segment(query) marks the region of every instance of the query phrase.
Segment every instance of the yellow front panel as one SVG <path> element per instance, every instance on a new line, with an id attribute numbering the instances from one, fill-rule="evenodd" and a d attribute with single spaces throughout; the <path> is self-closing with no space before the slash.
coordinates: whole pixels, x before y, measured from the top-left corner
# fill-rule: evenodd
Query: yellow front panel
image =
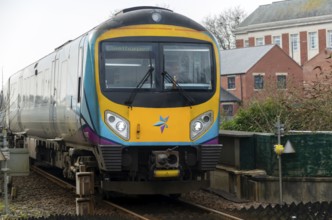
<path id="1" fill-rule="evenodd" d="M 96 74 L 96 84 L 98 99 L 100 106 L 100 113 L 104 122 L 104 114 L 105 110 L 110 110 L 127 119 L 130 123 L 130 137 L 129 142 L 190 142 L 190 123 L 192 119 L 207 111 L 212 110 L 214 114 L 214 120 L 218 119 L 217 118 L 219 106 L 219 94 L 220 90 L 219 85 L 220 75 L 219 77 L 220 68 L 218 64 L 219 56 L 218 49 L 210 37 L 203 32 L 196 31 L 188 28 L 165 25 L 159 25 L 139 25 L 109 30 L 97 38 L 95 46 L 95 57 L 98 58 L 99 50 L 99 43 L 104 40 L 114 38 L 135 36 L 154 36 L 177 37 L 186 37 L 211 42 L 213 45 L 216 58 L 216 74 L 216 92 L 210 100 L 197 106 L 172 108 L 157 108 L 129 107 L 112 102 L 103 95 L 100 89 L 99 78 L 99 74 Z M 99 73 L 99 68 L 98 59 L 96 59 L 95 62 L 96 73 Z M 163 129 L 162 125 L 155 125 L 164 120 L 165 121 Z"/>
<path id="2" fill-rule="evenodd" d="M 190 141 L 189 131 L 190 117 L 191 119 L 190 111 L 190 107 L 185 107 L 181 108 L 134 108 L 131 110 L 129 110 L 129 119 L 131 128 L 130 137 L 130 141 L 135 142 L 186 142 Z"/>

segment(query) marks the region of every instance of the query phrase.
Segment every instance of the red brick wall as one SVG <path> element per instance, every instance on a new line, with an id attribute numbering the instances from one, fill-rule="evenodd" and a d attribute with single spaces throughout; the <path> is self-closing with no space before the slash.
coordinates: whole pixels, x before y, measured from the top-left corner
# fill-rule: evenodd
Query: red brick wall
<path id="1" fill-rule="evenodd" d="M 271 35 L 266 35 L 268 36 L 265 36 L 264 42 L 265 40 L 265 45 L 273 44 L 272 43 L 272 39 Z"/>
<path id="2" fill-rule="evenodd" d="M 250 48 L 251 47 L 255 46 L 255 38 L 254 37 L 250 37 L 248 38 L 249 44 Z"/>
<path id="3" fill-rule="evenodd" d="M 289 35 L 288 33 L 284 33 L 283 35 L 282 33 L 282 48 L 284 52 L 288 55 L 289 55 Z"/>
<path id="4" fill-rule="evenodd" d="M 307 31 L 302 31 L 304 32 L 300 32 L 300 50 L 301 64 L 303 64 L 308 61 L 308 48 L 307 35 Z"/>
<path id="5" fill-rule="evenodd" d="M 294 61 L 278 46 L 274 46 L 264 57 L 245 74 L 235 75 L 235 89 L 228 90 L 227 80 L 227 76 L 221 76 L 221 86 L 241 100 L 244 104 L 254 97 L 263 97 L 267 95 L 271 95 L 271 93 L 275 92 L 276 86 L 276 73 L 287 73 L 287 88 L 301 88 L 303 81 L 303 75 L 302 68 Z M 254 91 L 254 80 L 253 73 L 264 73 L 264 90 Z"/>
<path id="6" fill-rule="evenodd" d="M 327 44 L 326 46 L 326 29 L 320 29 L 319 31 L 318 29 L 318 34 L 319 48 L 319 52 L 323 52 L 326 48 Z"/>
<path id="7" fill-rule="evenodd" d="M 303 75 L 302 68 L 285 53 L 277 46 L 275 46 L 255 65 L 244 75 L 242 79 L 243 85 L 243 102 L 244 104 L 252 98 L 257 96 L 262 97 L 273 94 L 275 92 L 277 84 L 276 73 L 288 73 L 287 78 L 287 88 L 301 88 L 303 81 Z M 264 90 L 254 91 L 254 80 L 253 73 L 265 73 L 264 78 Z"/>
<path id="8" fill-rule="evenodd" d="M 303 75 L 304 85 L 312 84 L 313 82 L 328 83 L 332 84 L 330 77 L 329 77 L 332 71 L 331 63 L 332 59 L 330 58 L 332 51 L 330 50 L 325 49 L 313 58 L 303 65 Z"/>
<path id="9" fill-rule="evenodd" d="M 236 48 L 243 48 L 244 46 L 244 40 L 242 39 L 237 39 L 236 42 Z"/>
<path id="10" fill-rule="evenodd" d="M 221 76 L 221 87 L 223 88 L 235 96 L 239 99 L 241 100 L 242 99 L 241 94 L 241 75 L 228 75 L 230 76 L 234 76 L 235 78 L 235 89 L 228 89 L 228 79 L 227 81 L 228 76 Z"/>

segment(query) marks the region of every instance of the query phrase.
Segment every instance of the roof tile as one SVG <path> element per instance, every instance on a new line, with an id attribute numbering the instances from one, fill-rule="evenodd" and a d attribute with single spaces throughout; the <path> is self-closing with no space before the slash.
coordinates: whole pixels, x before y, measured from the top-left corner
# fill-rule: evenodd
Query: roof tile
<path id="1" fill-rule="evenodd" d="M 322 16 L 327 15 L 332 15 L 332 0 L 286 0 L 284 1 L 273 2 L 272 4 L 261 5 L 240 24 L 238 28 L 244 27 L 249 25 L 253 25 L 266 23 L 278 21 L 282 21 L 312 17 Z"/>

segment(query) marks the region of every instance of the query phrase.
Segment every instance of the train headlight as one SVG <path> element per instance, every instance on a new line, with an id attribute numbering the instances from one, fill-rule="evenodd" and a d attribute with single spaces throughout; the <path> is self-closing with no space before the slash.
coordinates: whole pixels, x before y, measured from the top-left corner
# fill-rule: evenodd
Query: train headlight
<path id="1" fill-rule="evenodd" d="M 211 110 L 200 115 L 193 120 L 191 121 L 190 128 L 191 140 L 195 140 L 196 139 L 211 127 L 213 122 L 213 113 Z"/>
<path id="2" fill-rule="evenodd" d="M 121 121 L 120 121 L 116 124 L 116 128 L 119 132 L 123 132 L 126 128 L 127 127 L 125 122 Z"/>
<path id="3" fill-rule="evenodd" d="M 203 129 L 203 125 L 202 122 L 198 121 L 195 121 L 193 127 L 193 131 L 195 132 L 199 132 Z"/>
<path id="4" fill-rule="evenodd" d="M 112 131 L 125 140 L 129 140 L 129 123 L 127 120 L 113 112 L 109 111 L 105 111 L 105 122 Z"/>
<path id="5" fill-rule="evenodd" d="M 162 17 L 162 16 L 159 12 L 155 12 L 152 14 L 152 18 L 154 22 L 159 23 L 161 21 Z"/>

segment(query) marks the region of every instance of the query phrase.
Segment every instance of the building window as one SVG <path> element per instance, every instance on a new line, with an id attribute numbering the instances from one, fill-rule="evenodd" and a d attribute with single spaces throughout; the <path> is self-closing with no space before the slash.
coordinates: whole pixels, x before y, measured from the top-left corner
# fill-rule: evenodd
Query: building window
<path id="1" fill-rule="evenodd" d="M 235 78 L 233 75 L 232 77 L 228 77 L 227 79 L 228 85 L 228 89 L 235 89 Z"/>
<path id="2" fill-rule="evenodd" d="M 273 36 L 273 44 L 278 45 L 280 48 L 281 46 L 281 37 L 279 36 Z"/>
<path id="3" fill-rule="evenodd" d="M 249 40 L 245 40 L 244 43 L 244 47 L 249 47 Z"/>
<path id="4" fill-rule="evenodd" d="M 286 75 L 277 75 L 277 88 L 280 89 L 286 89 Z"/>
<path id="5" fill-rule="evenodd" d="M 309 49 L 317 49 L 317 48 L 318 44 L 317 46 L 318 41 L 317 32 L 309 32 Z"/>
<path id="6" fill-rule="evenodd" d="M 260 38 L 256 38 L 256 46 L 260 46 L 264 45 L 264 41 L 262 37 Z"/>
<path id="7" fill-rule="evenodd" d="M 225 104 L 222 106 L 223 110 L 223 115 L 226 116 L 233 116 L 234 112 L 234 109 L 232 104 Z"/>
<path id="8" fill-rule="evenodd" d="M 332 30 L 329 30 L 327 33 L 327 46 L 328 48 L 332 48 Z"/>
<path id="9" fill-rule="evenodd" d="M 292 52 L 298 51 L 299 47 L 299 35 L 297 34 L 291 34 L 290 36 L 291 40 L 291 44 Z"/>
<path id="10" fill-rule="evenodd" d="M 260 74 L 256 75 L 254 75 L 254 89 L 258 89 L 257 90 L 265 88 L 264 87 L 264 76 Z"/>

